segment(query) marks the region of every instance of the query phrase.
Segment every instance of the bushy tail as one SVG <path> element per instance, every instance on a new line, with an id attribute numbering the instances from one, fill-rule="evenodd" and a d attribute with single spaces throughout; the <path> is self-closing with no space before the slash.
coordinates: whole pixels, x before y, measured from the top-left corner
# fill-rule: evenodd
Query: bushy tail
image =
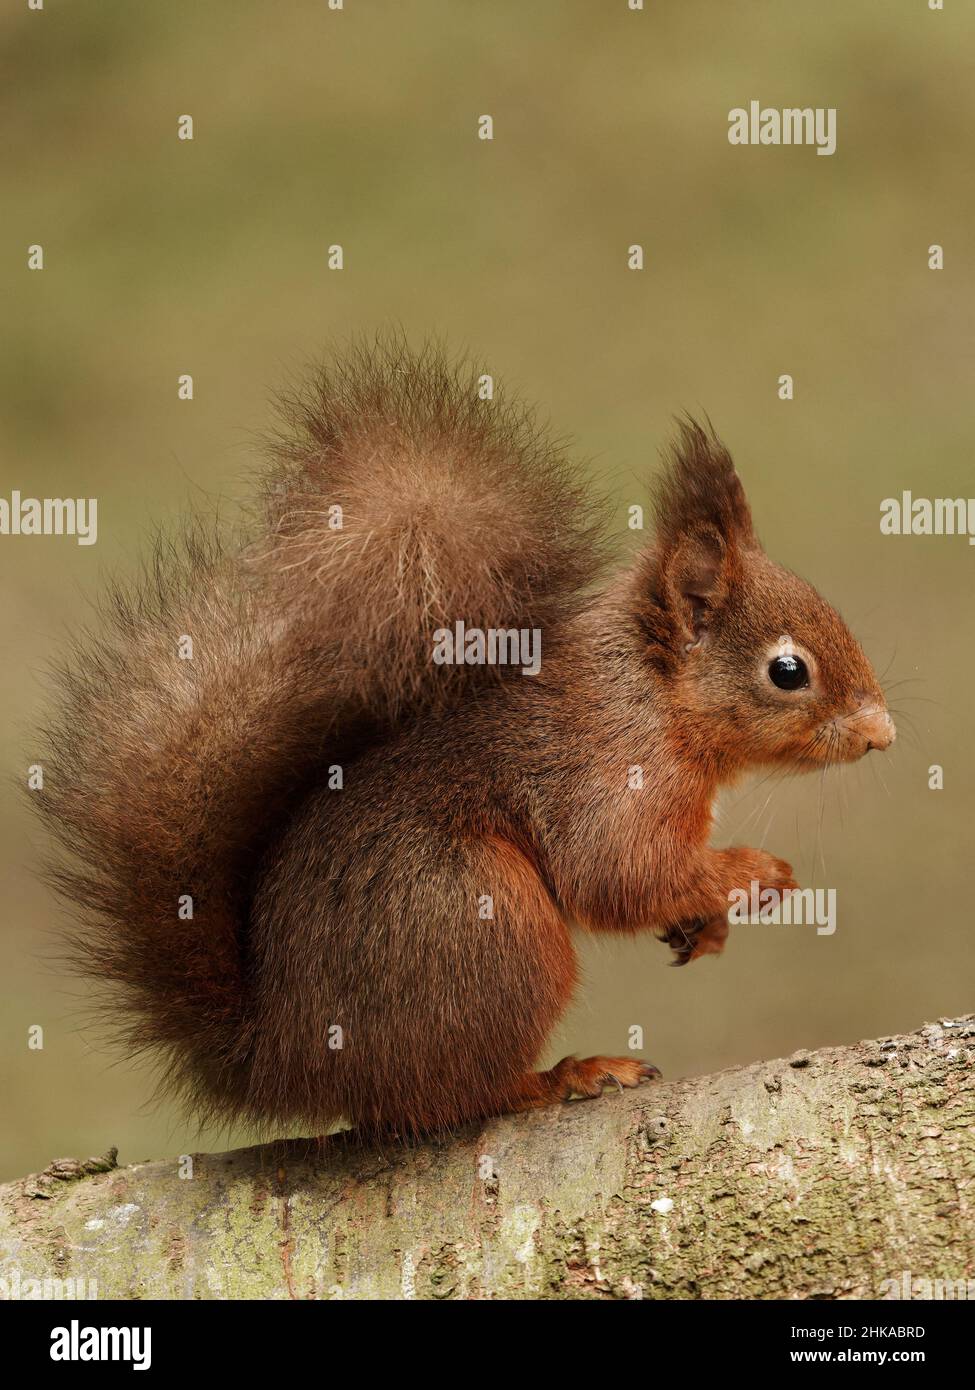
<path id="1" fill-rule="evenodd" d="M 431 661 L 433 631 L 461 619 L 479 628 L 541 627 L 549 646 L 600 562 L 600 520 L 556 447 L 520 405 L 478 398 L 478 370 L 430 348 L 414 354 L 396 339 L 354 351 L 284 398 L 254 519 L 228 542 L 218 540 L 207 525 L 191 526 L 177 542 L 159 542 L 137 588 L 112 592 L 98 634 L 84 636 L 61 672 L 58 711 L 48 732 L 43 791 L 31 793 L 61 850 L 50 875 L 78 913 L 70 950 L 80 970 L 108 989 L 105 1016 L 132 1050 L 162 1051 L 167 1081 L 203 1114 L 231 1117 L 245 1109 L 249 1042 L 243 943 L 255 864 L 319 769 L 434 703 L 462 698 L 468 682 L 497 678 L 498 668 L 438 666 Z"/>

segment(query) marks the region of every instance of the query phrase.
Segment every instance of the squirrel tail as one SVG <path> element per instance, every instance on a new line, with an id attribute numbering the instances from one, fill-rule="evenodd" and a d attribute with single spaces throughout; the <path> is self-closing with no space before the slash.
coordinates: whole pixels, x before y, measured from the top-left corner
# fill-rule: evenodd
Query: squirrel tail
<path id="1" fill-rule="evenodd" d="M 461 619 L 480 628 L 538 627 L 550 644 L 602 562 L 602 521 L 554 443 L 525 408 L 500 396 L 481 400 L 478 369 L 431 346 L 413 353 L 399 337 L 355 348 L 336 366 L 323 367 L 280 401 L 280 426 L 269 441 L 258 506 L 228 542 L 208 523 L 190 524 L 176 540 L 159 540 L 137 586 L 111 592 L 96 633 L 81 636 L 59 674 L 55 713 L 46 732 L 43 789 L 30 794 L 56 843 L 48 876 L 75 910 L 68 955 L 94 986 L 106 1022 L 132 1052 L 150 1051 L 162 1061 L 164 1082 L 207 1119 L 247 1115 L 250 1046 L 246 933 L 257 865 L 304 793 L 368 742 L 387 738 L 420 710 L 462 699 L 472 684 L 505 677 L 501 668 L 433 664 L 433 631 Z"/>

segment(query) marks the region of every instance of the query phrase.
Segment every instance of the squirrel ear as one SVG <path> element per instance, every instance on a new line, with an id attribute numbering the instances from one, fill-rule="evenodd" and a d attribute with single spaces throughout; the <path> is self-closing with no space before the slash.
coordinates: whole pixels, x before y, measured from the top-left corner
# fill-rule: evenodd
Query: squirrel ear
<path id="1" fill-rule="evenodd" d="M 726 600 L 728 585 L 726 574 L 727 546 L 715 527 L 705 526 L 683 534 L 663 562 L 661 575 L 666 604 L 677 624 L 685 646 L 696 644 L 709 626 L 713 612 Z"/>
<path id="2" fill-rule="evenodd" d="M 648 570 L 644 571 L 651 596 L 651 607 L 643 612 L 646 629 L 654 646 L 675 656 L 678 646 L 685 648 L 698 643 L 732 588 L 737 558 L 742 550 L 758 548 L 747 500 L 730 456 L 713 431 L 688 418 L 680 422 L 679 434 L 666 456 L 666 467 L 655 488 L 656 542 L 648 556 Z"/>
<path id="3" fill-rule="evenodd" d="M 658 543 L 664 550 L 675 546 L 683 535 L 702 526 L 712 527 L 729 547 L 753 548 L 758 544 L 753 531 L 750 509 L 730 454 L 711 428 L 707 430 L 688 416 L 679 422 L 679 434 L 665 457 L 666 467 L 654 490 Z"/>

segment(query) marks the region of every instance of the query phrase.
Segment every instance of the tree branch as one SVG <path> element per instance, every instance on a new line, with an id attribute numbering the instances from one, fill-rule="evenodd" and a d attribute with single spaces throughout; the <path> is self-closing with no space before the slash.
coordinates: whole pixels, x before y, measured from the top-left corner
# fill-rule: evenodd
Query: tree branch
<path id="1" fill-rule="evenodd" d="M 975 1015 L 927 1026 L 915 1034 L 813 1053 L 497 1120 L 416 1148 L 361 1149 L 341 1139 L 293 1141 L 192 1158 L 192 1174 L 178 1161 L 116 1167 L 114 1150 L 100 1160 L 60 1160 L 42 1174 L 0 1187 L 0 1276 L 14 1298 L 44 1292 L 83 1293 L 64 1281 L 95 1281 L 98 1298 L 867 1298 L 893 1296 L 904 1278 L 956 1281 L 975 1277 Z"/>

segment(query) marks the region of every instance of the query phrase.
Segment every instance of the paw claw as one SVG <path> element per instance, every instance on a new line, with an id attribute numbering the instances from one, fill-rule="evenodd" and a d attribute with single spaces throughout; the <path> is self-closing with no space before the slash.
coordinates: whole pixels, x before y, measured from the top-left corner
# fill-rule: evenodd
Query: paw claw
<path id="1" fill-rule="evenodd" d="M 674 924 L 667 929 L 664 939 L 675 954 L 670 965 L 683 966 L 703 955 L 721 953 L 729 929 L 726 915 L 711 919 L 697 918 Z"/>

